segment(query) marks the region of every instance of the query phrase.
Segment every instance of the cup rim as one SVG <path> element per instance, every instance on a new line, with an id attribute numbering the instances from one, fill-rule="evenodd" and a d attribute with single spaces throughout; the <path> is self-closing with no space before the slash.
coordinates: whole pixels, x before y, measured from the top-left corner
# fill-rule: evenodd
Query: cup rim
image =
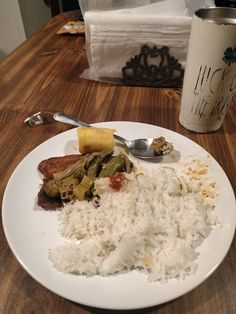
<path id="1" fill-rule="evenodd" d="M 195 15 L 200 18 L 204 20 L 205 20 L 219 24 L 236 25 L 236 8 L 226 7 L 210 7 L 206 8 L 201 8 L 196 11 L 195 10 Z"/>

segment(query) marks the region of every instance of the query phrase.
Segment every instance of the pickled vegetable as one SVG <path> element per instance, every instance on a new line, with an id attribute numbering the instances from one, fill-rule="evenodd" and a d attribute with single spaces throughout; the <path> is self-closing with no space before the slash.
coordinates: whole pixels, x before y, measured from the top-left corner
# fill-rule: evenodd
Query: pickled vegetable
<path id="1" fill-rule="evenodd" d="M 48 197 L 54 199 L 59 198 L 60 196 L 60 184 L 57 180 L 53 179 L 49 180 L 44 186 L 44 190 Z"/>
<path id="2" fill-rule="evenodd" d="M 78 199 L 80 201 L 82 201 L 86 199 L 87 198 L 87 194 L 88 192 L 87 188 L 79 184 L 79 185 L 76 186 L 73 192 L 73 194 L 77 200 Z"/>
<path id="3" fill-rule="evenodd" d="M 85 171 L 84 167 L 81 167 L 77 169 L 73 175 L 76 179 L 78 179 L 79 182 L 81 182 L 83 178 L 86 174 L 86 169 Z"/>
<path id="4" fill-rule="evenodd" d="M 126 172 L 130 173 L 133 167 L 133 165 L 126 155 L 121 153 L 116 156 L 112 156 L 113 152 L 112 150 L 107 150 L 105 151 L 97 152 L 90 154 L 84 156 L 73 164 L 68 167 L 63 171 L 53 174 L 54 179 L 50 179 L 47 183 L 44 183 L 43 188 L 48 198 L 61 200 L 63 202 L 69 202 L 75 199 L 82 201 L 85 200 L 90 200 L 94 197 L 93 193 L 94 181 L 98 178 L 105 177 L 109 177 L 112 188 L 118 191 L 120 189 L 123 176 L 120 172 Z"/>
<path id="5" fill-rule="evenodd" d="M 87 176 L 91 177 L 89 178 L 93 178 L 97 177 L 99 172 L 100 172 L 102 165 L 103 162 L 112 155 L 113 151 L 110 150 L 102 152 L 96 156 L 97 157 L 93 159 L 90 164 L 87 171 Z"/>
<path id="6" fill-rule="evenodd" d="M 66 178 L 62 180 L 61 179 L 60 186 L 60 194 L 62 201 L 63 201 L 67 202 L 72 200 L 73 198 L 73 191 L 74 189 L 79 183 L 78 179 L 77 179 L 72 176 L 70 176 Z"/>
<path id="7" fill-rule="evenodd" d="M 112 157 L 110 161 L 109 161 L 105 164 L 104 164 L 102 169 L 99 175 L 99 179 L 101 177 L 105 177 L 110 176 L 114 174 L 119 171 L 123 171 L 123 170 L 125 166 L 126 161 L 126 157 L 124 154 L 120 154 L 116 156 L 114 156 Z"/>
<path id="8" fill-rule="evenodd" d="M 93 181 L 90 177 L 86 176 L 84 176 L 82 180 L 73 190 L 73 194 L 75 198 L 81 201 L 86 199 L 91 195 L 90 190 L 93 185 Z"/>
<path id="9" fill-rule="evenodd" d="M 58 180 L 60 180 L 70 176 L 74 174 L 77 170 L 82 168 L 86 168 L 87 166 L 95 156 L 91 154 L 85 156 L 74 164 L 68 167 L 68 168 L 61 172 L 57 173 L 54 174 L 54 178 Z"/>

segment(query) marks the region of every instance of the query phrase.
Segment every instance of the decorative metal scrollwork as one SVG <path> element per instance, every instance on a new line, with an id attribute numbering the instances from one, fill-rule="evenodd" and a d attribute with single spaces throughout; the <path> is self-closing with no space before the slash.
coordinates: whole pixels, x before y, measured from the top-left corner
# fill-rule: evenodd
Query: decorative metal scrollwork
<path id="1" fill-rule="evenodd" d="M 156 46 L 150 47 L 147 45 L 143 45 L 139 54 L 131 58 L 122 69 L 123 83 L 127 85 L 146 86 L 169 87 L 181 87 L 183 82 L 184 69 L 177 59 L 169 54 L 169 46 L 164 46 L 158 49 Z"/>

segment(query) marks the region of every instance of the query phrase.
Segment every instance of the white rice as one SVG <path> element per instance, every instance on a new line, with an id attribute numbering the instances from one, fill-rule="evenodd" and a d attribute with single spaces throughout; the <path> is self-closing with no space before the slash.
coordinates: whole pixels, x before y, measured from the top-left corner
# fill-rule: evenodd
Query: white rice
<path id="1" fill-rule="evenodd" d="M 160 168 L 151 174 L 127 175 L 124 184 L 119 192 L 115 191 L 109 187 L 109 178 L 96 180 L 96 188 L 100 195 L 100 206 L 96 208 L 92 202 L 83 201 L 67 204 L 62 211 L 60 218 L 60 232 L 66 237 L 67 241 L 59 246 L 50 250 L 49 257 L 55 268 L 65 273 L 92 275 L 97 274 L 105 276 L 119 272 L 129 271 L 135 268 L 147 273 L 149 280 L 166 280 L 172 278 L 182 278 L 195 272 L 197 266 L 196 261 L 197 256 L 196 249 L 197 243 L 208 235 L 214 222 L 211 216 L 213 196 L 210 201 L 204 201 L 210 197 L 205 197 L 207 188 L 212 194 L 215 186 L 206 179 L 207 173 L 202 171 L 196 179 L 196 172 L 189 165 L 186 169 L 191 173 L 177 175 L 174 169 L 166 167 Z"/>

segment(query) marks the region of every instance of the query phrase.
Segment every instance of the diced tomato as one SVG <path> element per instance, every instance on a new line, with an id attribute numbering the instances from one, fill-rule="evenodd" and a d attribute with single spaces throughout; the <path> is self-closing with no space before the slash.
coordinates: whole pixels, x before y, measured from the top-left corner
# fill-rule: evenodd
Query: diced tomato
<path id="1" fill-rule="evenodd" d="M 118 173 L 113 174 L 115 175 L 109 176 L 110 182 L 110 187 L 117 191 L 119 191 L 125 178 L 124 174 L 121 172 L 116 172 Z"/>

